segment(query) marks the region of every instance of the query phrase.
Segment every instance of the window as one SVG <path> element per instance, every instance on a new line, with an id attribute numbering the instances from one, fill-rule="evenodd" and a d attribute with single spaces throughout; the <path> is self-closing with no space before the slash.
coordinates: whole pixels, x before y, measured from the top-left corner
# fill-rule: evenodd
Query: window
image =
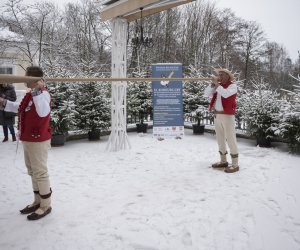
<path id="1" fill-rule="evenodd" d="M 13 74 L 13 68 L 11 67 L 0 67 L 0 74 Z"/>

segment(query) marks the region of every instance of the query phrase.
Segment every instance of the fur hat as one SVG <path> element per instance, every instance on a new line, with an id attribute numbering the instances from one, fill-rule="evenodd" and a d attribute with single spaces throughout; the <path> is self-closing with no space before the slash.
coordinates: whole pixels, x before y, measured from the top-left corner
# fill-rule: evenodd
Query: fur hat
<path id="1" fill-rule="evenodd" d="M 218 68 L 213 70 L 218 74 L 220 73 L 218 72 L 223 72 L 227 74 L 228 76 L 229 74 L 230 80 L 231 81 L 235 80 L 234 79 L 234 76 L 232 72 L 227 69 L 223 68 Z"/>

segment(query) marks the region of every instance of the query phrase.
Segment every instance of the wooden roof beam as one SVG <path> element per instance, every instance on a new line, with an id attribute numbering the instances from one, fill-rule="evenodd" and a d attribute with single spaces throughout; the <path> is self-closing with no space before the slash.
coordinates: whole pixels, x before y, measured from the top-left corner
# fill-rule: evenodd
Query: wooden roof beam
<path id="1" fill-rule="evenodd" d="M 188 3 L 195 1 L 196 0 L 186 0 L 182 1 L 173 3 L 169 3 L 161 6 L 153 7 L 155 8 L 144 9 L 142 13 L 143 17 L 149 16 L 163 11 L 166 10 Z M 125 14 L 124 18 L 129 22 L 134 20 L 142 18 L 141 17 L 141 13 L 139 12 L 135 12 L 137 13 L 130 14 L 126 16 Z"/>
<path id="2" fill-rule="evenodd" d="M 117 4 L 112 4 L 105 8 L 101 11 L 100 16 L 102 21 L 106 21 L 113 18 L 120 16 L 122 16 L 135 10 L 139 10 L 141 8 L 151 4 L 157 3 L 160 1 L 158 0 L 132 0 L 128 1 L 122 1 L 115 3 Z"/>

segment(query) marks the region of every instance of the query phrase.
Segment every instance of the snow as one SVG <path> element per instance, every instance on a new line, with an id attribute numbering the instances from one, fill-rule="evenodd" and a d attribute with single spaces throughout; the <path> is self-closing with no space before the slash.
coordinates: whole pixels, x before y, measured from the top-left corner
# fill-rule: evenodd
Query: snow
<path id="1" fill-rule="evenodd" d="M 24 36 L 18 34 L 11 31 L 10 31 L 8 27 L 0 27 L 0 40 L 9 40 L 17 42 L 22 41 L 22 37 Z"/>
<path id="2" fill-rule="evenodd" d="M 151 130 L 148 134 L 128 133 L 132 147 L 129 151 L 105 152 L 108 136 L 102 137 L 99 142 L 90 142 L 86 140 L 69 141 L 64 147 L 53 147 L 49 152 L 49 171 L 53 191 L 52 202 L 52 213 L 39 221 L 27 221 L 26 217 L 17 211 L 32 201 L 31 183 L 24 166 L 21 143 L 16 154 L 16 142 L 0 143 L 1 160 L 0 171 L 0 249 L 6 250 L 15 249 L 93 249 L 110 250 L 114 249 L 131 250 L 247 250 L 296 250 L 300 249 L 300 173 L 299 156 L 289 154 L 281 144 L 274 148 L 261 148 L 255 147 L 254 141 L 238 138 L 241 171 L 233 174 L 227 174 L 220 170 L 215 170 L 209 167 L 211 163 L 218 159 L 217 143 L 213 134 L 193 135 L 187 128 L 185 137 L 180 140 L 171 139 L 159 141 L 152 138 Z"/>

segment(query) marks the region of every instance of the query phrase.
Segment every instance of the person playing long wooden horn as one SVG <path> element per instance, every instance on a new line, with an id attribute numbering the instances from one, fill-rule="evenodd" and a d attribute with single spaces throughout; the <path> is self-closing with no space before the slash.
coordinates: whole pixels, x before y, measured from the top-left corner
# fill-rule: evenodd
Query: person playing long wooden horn
<path id="1" fill-rule="evenodd" d="M 237 85 L 233 83 L 234 79 L 234 75 L 228 69 L 221 68 L 215 69 L 215 71 L 218 75 L 205 90 L 204 95 L 211 98 L 209 109 L 214 113 L 214 122 L 216 135 L 219 149 L 220 157 L 220 162 L 212 164 L 212 168 L 224 168 L 225 173 L 231 173 L 235 172 L 239 170 L 238 159 L 238 152 L 235 128 L 236 97 L 237 95 Z M 227 153 L 226 142 L 227 142 L 230 152 L 232 164 L 228 164 L 227 158 L 226 157 Z"/>

